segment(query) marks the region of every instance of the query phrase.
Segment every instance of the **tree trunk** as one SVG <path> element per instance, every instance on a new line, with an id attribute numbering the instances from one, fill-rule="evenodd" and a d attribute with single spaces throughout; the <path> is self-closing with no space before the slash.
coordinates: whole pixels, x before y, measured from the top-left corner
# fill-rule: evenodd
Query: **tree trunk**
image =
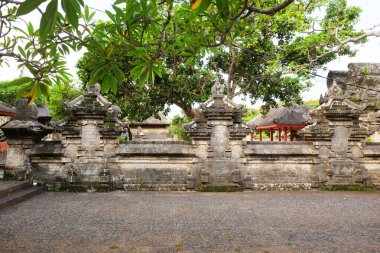
<path id="1" fill-rule="evenodd" d="M 192 120 L 194 117 L 194 115 L 192 111 L 192 107 L 189 105 L 183 102 L 177 102 L 174 104 L 181 108 L 186 117 L 190 120 Z"/>

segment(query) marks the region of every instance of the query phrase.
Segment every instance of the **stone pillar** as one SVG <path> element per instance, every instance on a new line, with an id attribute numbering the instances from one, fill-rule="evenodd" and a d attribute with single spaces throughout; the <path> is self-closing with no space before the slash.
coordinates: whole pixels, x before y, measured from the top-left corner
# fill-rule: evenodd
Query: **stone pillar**
<path id="1" fill-rule="evenodd" d="M 52 132 L 52 128 L 43 125 L 37 121 L 38 115 L 37 107 L 35 104 L 29 105 L 28 104 L 26 99 L 18 99 L 16 103 L 17 110 L 14 118 L 1 127 L 7 138 L 8 146 L 5 168 L 8 172 L 13 174 L 21 178 L 25 178 L 26 176 L 30 175 L 32 167 L 29 157 L 29 154 L 33 146 L 45 136 Z"/>
<path id="2" fill-rule="evenodd" d="M 310 113 L 311 116 L 310 125 L 303 129 L 302 131 L 307 140 L 312 141 L 316 149 L 319 150 L 319 158 L 315 161 L 313 181 L 313 186 L 346 185 L 365 185 L 370 184 L 370 179 L 367 175 L 365 168 L 363 149 L 367 138 L 376 128 L 376 121 L 375 117 L 368 117 L 379 109 L 376 107 L 380 97 L 380 92 L 374 93 L 374 89 L 368 87 L 375 84 L 379 85 L 377 77 L 368 83 L 364 82 L 371 75 L 371 71 L 377 71 L 380 75 L 380 67 L 373 68 L 369 66 L 368 70 L 364 64 L 349 64 L 349 73 L 335 72 L 329 72 L 328 93 L 326 96 L 321 98 L 322 105 Z M 374 99 L 372 104 L 370 98 Z"/>
<path id="3" fill-rule="evenodd" d="M 110 160 L 115 156 L 115 152 L 117 139 L 125 129 L 126 125 L 117 119 L 120 112 L 120 107 L 114 106 L 103 97 L 100 93 L 100 85 L 87 86 L 87 92 L 70 102 L 66 103 L 66 107 L 69 112 L 70 116 L 63 125 L 62 135 L 62 139 L 64 150 L 64 159 L 65 163 L 62 169 L 66 171 L 68 181 L 85 183 L 90 182 L 96 182 L 109 183 L 119 180 L 117 173 L 111 173 Z"/>
<path id="4" fill-rule="evenodd" d="M 221 86 L 218 81 L 212 88 L 212 93 L 213 97 L 201 105 L 200 108 L 195 110 L 196 119 L 185 126 L 185 129 L 192 138 L 196 149 L 197 158 L 194 159 L 198 161 L 195 165 L 196 171 L 198 170 L 197 182 L 198 188 L 222 188 L 224 191 L 226 187 L 240 189 L 243 183 L 243 178 L 241 174 L 241 163 L 243 139 L 250 133 L 249 129 L 241 124 L 242 106 L 236 104 L 223 96 Z"/>

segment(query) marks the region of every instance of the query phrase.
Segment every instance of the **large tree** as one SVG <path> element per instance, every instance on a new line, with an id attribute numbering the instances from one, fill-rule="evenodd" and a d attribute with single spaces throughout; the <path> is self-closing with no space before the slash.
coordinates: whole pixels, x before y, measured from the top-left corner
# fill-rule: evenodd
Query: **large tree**
<path id="1" fill-rule="evenodd" d="M 364 43 L 367 36 L 380 36 L 378 31 L 356 31 L 354 27 L 361 11 L 358 7 L 348 7 L 345 0 L 327 0 L 323 1 L 305 0 L 233 0 L 194 0 L 190 2 L 179 0 L 116 0 L 111 10 L 106 11 L 109 19 L 102 22 L 92 22 L 93 15 L 81 0 L 27 0 L 22 3 L 12 0 L 1 1 L 1 36 L 4 40 L 0 56 L 1 61 L 12 56 L 33 73 L 34 79 L 21 79 L 19 84 L 28 83 L 25 94 L 32 101 L 38 91 L 45 93 L 49 85 L 67 77 L 61 56 L 72 50 L 86 48 L 88 52 L 81 65 L 89 84 L 100 82 L 104 93 L 110 92 L 119 101 L 124 98 L 131 116 L 140 107 L 149 112 L 154 112 L 168 104 L 175 104 L 181 107 L 187 115 L 191 116 L 190 108 L 195 103 L 206 99 L 205 93 L 215 75 L 226 77 L 226 94 L 231 98 L 241 94 L 246 95 L 253 100 L 261 99 L 272 107 L 278 99 L 289 104 L 300 100 L 299 93 L 307 87 L 311 74 L 338 55 L 354 55 L 349 43 Z M 17 29 L 21 35 L 12 40 L 5 30 L 14 28 L 14 20 L 37 8 L 42 15 L 40 28 L 36 29 L 29 23 L 26 29 Z M 49 2 L 45 10 L 38 8 L 42 2 Z M 58 3 L 62 5 L 63 13 L 58 12 Z M 322 16 L 317 19 L 316 13 Z"/>

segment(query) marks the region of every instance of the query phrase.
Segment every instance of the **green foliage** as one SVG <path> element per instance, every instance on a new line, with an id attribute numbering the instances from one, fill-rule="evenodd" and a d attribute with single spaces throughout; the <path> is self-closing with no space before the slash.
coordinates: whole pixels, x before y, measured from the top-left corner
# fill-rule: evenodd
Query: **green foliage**
<path id="1" fill-rule="evenodd" d="M 123 141 L 129 141 L 129 137 L 127 136 L 120 136 L 116 138 L 118 139 L 116 140 Z"/>
<path id="2" fill-rule="evenodd" d="M 245 109 L 244 116 L 243 114 L 242 120 L 247 122 L 255 118 L 260 115 L 260 110 L 256 109 Z"/>
<path id="3" fill-rule="evenodd" d="M 177 135 L 179 139 L 187 141 L 189 141 L 191 140 L 190 136 L 186 133 L 185 133 L 183 129 L 183 125 L 189 122 L 189 121 L 186 117 L 182 117 L 178 115 L 175 115 L 169 127 L 169 130 L 171 134 L 173 134 Z"/>
<path id="4" fill-rule="evenodd" d="M 57 84 L 53 85 L 51 95 L 50 93 L 48 104 L 48 108 L 49 108 L 51 112 L 51 116 L 53 121 L 57 121 L 64 118 L 67 114 L 64 107 L 64 102 L 68 102 L 76 98 L 77 97 L 82 94 L 82 90 L 73 86 L 68 83 L 64 83 L 59 85 Z"/>
<path id="5" fill-rule="evenodd" d="M 71 51 L 86 48 L 88 52 L 82 66 L 86 76 L 83 80 L 91 84 L 100 82 L 103 94 L 109 92 L 109 99 L 122 102 L 125 115 L 142 119 L 151 115 L 171 104 L 179 105 L 188 117 L 192 116 L 190 109 L 195 102 L 203 102 L 216 75 L 228 77 L 225 83 L 227 96 L 231 98 L 241 95 L 248 97 L 254 102 L 260 99 L 264 101 L 264 112 L 282 100 L 286 106 L 301 101 L 300 93 L 310 86 L 309 79 L 314 71 L 341 55 L 352 55 L 356 52 L 350 49 L 349 42 L 364 43 L 365 39 L 349 40 L 364 33 L 353 29 L 359 18 L 360 11 L 359 7 L 348 7 L 345 0 L 310 1 L 306 0 L 284 2 L 279 0 L 273 1 L 260 1 L 254 4 L 248 4 L 244 1 L 206 0 L 186 1 L 178 0 L 158 2 L 154 0 L 114 0 L 111 10 L 105 10 L 109 19 L 102 22 L 92 22 L 93 15 L 81 0 L 27 0 L 21 3 L 11 1 L 2 6 L 6 29 L 17 31 L 17 46 L 6 33 L 0 33 L 4 55 L 14 58 L 29 70 L 34 77 L 30 85 L 21 92 L 31 102 L 38 96 L 48 92 L 48 88 L 57 83 L 67 82 L 69 77 L 62 57 Z M 46 9 L 42 10 L 40 26 L 36 29 L 30 23 L 23 27 L 19 27 L 19 16 L 30 13 L 44 2 L 48 3 Z M 321 20 L 315 17 L 317 10 L 326 10 Z M 0 63 L 4 62 L 4 58 L 0 58 Z M 61 13 L 58 6 L 62 7 Z"/>
<path id="6" fill-rule="evenodd" d="M 65 117 L 67 112 L 65 112 L 64 107 L 64 102 L 70 101 L 79 96 L 82 92 L 82 90 L 73 86 L 68 83 L 63 83 L 59 85 L 54 84 L 50 93 L 49 97 L 40 97 L 34 101 L 38 106 L 42 106 L 43 102 L 47 100 L 47 105 L 50 110 L 53 122 L 59 120 Z M 11 81 L 0 82 L 0 101 L 4 102 L 11 105 L 15 105 L 15 102 L 19 96 L 20 92 L 28 88 L 28 83 L 20 83 L 20 78 L 15 80 Z"/>
<path id="7" fill-rule="evenodd" d="M 18 79 L 11 81 L 0 81 L 0 91 L 1 89 L 0 96 L 0 101 L 4 102 L 10 105 L 15 105 L 15 102 L 19 96 L 20 92 L 28 88 L 29 84 L 30 83 L 23 83 Z M 42 101 L 45 99 L 43 97 L 39 97 L 34 101 L 38 106 L 42 105 Z"/>
<path id="8" fill-rule="evenodd" d="M 372 187 L 368 186 L 354 185 L 351 186 L 343 185 L 340 186 L 338 185 L 334 186 L 330 186 L 323 188 L 327 191 L 363 191 L 367 192 L 369 191 L 373 191 L 376 190 Z"/>
<path id="9" fill-rule="evenodd" d="M 243 190 L 240 186 L 236 187 L 238 186 L 205 186 L 198 189 L 198 191 L 203 192 L 239 192 Z"/>
<path id="10" fill-rule="evenodd" d="M 319 100 L 305 100 L 307 101 L 303 101 L 303 104 L 307 105 L 311 108 L 314 109 L 318 107 L 319 105 Z"/>

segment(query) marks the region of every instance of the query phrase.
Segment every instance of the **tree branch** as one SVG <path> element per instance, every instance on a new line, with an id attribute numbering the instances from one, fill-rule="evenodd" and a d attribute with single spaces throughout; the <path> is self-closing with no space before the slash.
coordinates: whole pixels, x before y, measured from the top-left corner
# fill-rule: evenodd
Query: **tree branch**
<path id="1" fill-rule="evenodd" d="M 380 37 L 380 31 L 373 31 L 362 34 L 361 36 L 360 36 L 353 38 L 348 38 L 344 40 L 340 40 L 337 38 L 339 45 L 333 49 L 318 56 L 313 59 L 310 59 L 309 63 L 302 65 L 300 69 L 297 71 L 299 71 L 306 68 L 313 67 L 314 63 L 323 58 L 327 56 L 332 54 L 337 53 L 341 50 L 342 47 L 350 43 L 354 43 L 359 41 L 368 37 L 374 36 L 375 37 Z"/>
<path id="2" fill-rule="evenodd" d="M 273 16 L 275 14 L 280 11 L 284 9 L 292 3 L 295 1 L 293 0 L 286 0 L 280 4 L 275 6 L 270 9 L 263 9 L 255 7 L 254 4 L 253 4 L 247 8 L 250 12 L 252 12 L 269 15 Z"/>
<path id="3" fill-rule="evenodd" d="M 236 48 L 233 46 L 232 45 L 230 49 L 231 51 L 231 63 L 230 63 L 228 76 L 227 83 L 227 97 L 230 98 L 231 98 L 231 94 L 232 94 L 234 89 L 232 89 L 232 82 L 234 78 L 234 69 L 236 61 Z"/>

